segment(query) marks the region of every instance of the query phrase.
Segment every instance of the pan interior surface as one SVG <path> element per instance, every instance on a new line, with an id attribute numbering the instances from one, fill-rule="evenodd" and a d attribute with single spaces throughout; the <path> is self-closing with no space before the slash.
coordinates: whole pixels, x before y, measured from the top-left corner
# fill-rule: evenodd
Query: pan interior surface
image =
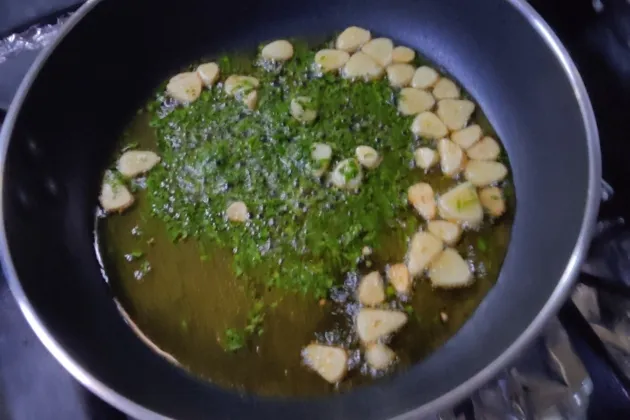
<path id="1" fill-rule="evenodd" d="M 10 257 L 3 255 L 7 276 L 29 319 L 58 351 L 89 387 L 121 408 L 141 417 L 151 412 L 174 418 L 194 418 L 212 413 L 213 417 L 279 416 L 318 418 L 384 418 L 399 415 L 429 404 L 487 368 L 519 338 L 550 299 L 565 296 L 569 283 L 564 271 L 576 265 L 576 244 L 584 239 L 585 219 L 593 209 L 598 162 L 596 133 L 588 131 L 591 117 L 584 92 L 577 91 L 557 55 L 514 4 L 501 0 L 462 1 L 327 1 L 304 4 L 282 1 L 217 4 L 192 0 L 144 2 L 101 0 L 74 26 L 40 67 L 28 90 L 22 87 L 2 133 L 5 145 L 3 189 L 3 220 Z M 262 398 L 237 395 L 196 379 L 157 356 L 139 341 L 119 316 L 101 274 L 93 247 L 93 213 L 102 171 L 126 122 L 162 80 L 200 57 L 254 45 L 266 39 L 319 36 L 332 33 L 351 24 L 363 26 L 419 51 L 453 75 L 484 109 L 510 156 L 518 205 L 510 247 L 498 282 L 466 325 L 430 358 L 399 376 L 339 396 L 305 401 Z"/>

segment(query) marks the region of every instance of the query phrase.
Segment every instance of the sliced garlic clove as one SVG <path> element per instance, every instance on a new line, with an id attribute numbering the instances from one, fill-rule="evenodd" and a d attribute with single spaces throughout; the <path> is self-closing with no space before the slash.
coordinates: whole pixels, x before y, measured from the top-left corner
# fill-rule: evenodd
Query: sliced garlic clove
<path id="1" fill-rule="evenodd" d="M 488 161 L 470 160 L 466 166 L 464 173 L 466 180 L 478 187 L 483 187 L 502 180 L 507 176 L 508 171 L 505 165 L 501 163 L 492 161 Z"/>
<path id="2" fill-rule="evenodd" d="M 309 345 L 302 350 L 302 355 L 305 365 L 317 373 L 328 382 L 333 384 L 341 381 L 347 372 L 348 356 L 346 350 L 338 347 L 323 345 L 314 343 Z"/>
<path id="3" fill-rule="evenodd" d="M 463 287 L 470 285 L 474 280 L 468 263 L 461 257 L 457 251 L 451 248 L 446 248 L 431 264 L 429 270 L 429 277 L 433 287 L 444 288 L 449 289 Z"/>
<path id="4" fill-rule="evenodd" d="M 381 163 L 381 159 L 377 151 L 371 147 L 362 145 L 356 148 L 355 152 L 357 159 L 362 166 L 368 169 L 374 169 L 378 167 Z"/>
<path id="5" fill-rule="evenodd" d="M 437 147 L 440 158 L 440 164 L 443 174 L 454 178 L 462 169 L 465 161 L 465 156 L 463 150 L 456 144 L 446 138 L 438 140 L 438 145 Z"/>
<path id="6" fill-rule="evenodd" d="M 331 181 L 334 186 L 341 189 L 352 190 L 358 189 L 362 182 L 363 176 L 361 166 L 356 159 L 350 158 L 338 163 L 331 175 Z"/>
<path id="7" fill-rule="evenodd" d="M 392 61 L 395 63 L 409 63 L 413 61 L 415 57 L 415 51 L 405 46 L 398 46 L 393 49 L 392 56 Z"/>
<path id="8" fill-rule="evenodd" d="M 331 49 L 324 49 L 317 52 L 315 56 L 315 63 L 322 71 L 326 72 L 335 71 L 341 69 L 347 63 L 350 58 L 348 52 L 339 50 Z"/>
<path id="9" fill-rule="evenodd" d="M 317 112 L 312 106 L 312 99 L 308 97 L 301 96 L 293 99 L 290 104 L 290 112 L 293 117 L 299 121 L 305 123 L 310 123 L 315 120 L 317 116 Z"/>
<path id="10" fill-rule="evenodd" d="M 495 160 L 499 157 L 501 150 L 498 142 L 491 137 L 487 136 L 469 148 L 466 152 L 470 159 L 481 160 Z"/>
<path id="11" fill-rule="evenodd" d="M 398 110 L 404 115 L 413 115 L 428 111 L 435 105 L 435 100 L 431 94 L 423 90 L 412 88 L 404 88 L 400 91 L 398 105 Z"/>
<path id="12" fill-rule="evenodd" d="M 422 274 L 422 273 L 436 256 L 442 251 L 443 247 L 442 241 L 430 233 L 421 231 L 417 233 L 412 237 L 407 255 L 407 267 L 411 276 L 416 277 Z"/>
<path id="13" fill-rule="evenodd" d="M 241 201 L 237 201 L 230 204 L 226 210 L 226 215 L 229 221 L 234 222 L 246 222 L 249 218 L 249 214 L 248 209 L 245 203 Z"/>
<path id="14" fill-rule="evenodd" d="M 151 151 L 129 150 L 131 151 L 124 152 L 117 162 L 117 170 L 124 176 L 128 178 L 132 178 L 136 176 L 147 172 L 153 168 L 161 159 L 157 154 Z"/>
<path id="15" fill-rule="evenodd" d="M 433 220 L 428 222 L 427 230 L 435 236 L 443 241 L 446 245 L 450 246 L 454 246 L 458 242 L 461 237 L 462 231 L 458 224 L 443 220 Z"/>
<path id="16" fill-rule="evenodd" d="M 358 313 L 356 322 L 357 332 L 360 339 L 365 343 L 370 343 L 389 335 L 401 329 L 407 323 L 407 316 L 404 312 L 389 310 L 363 308 Z"/>
<path id="17" fill-rule="evenodd" d="M 431 87 L 435 85 L 439 78 L 438 72 L 432 68 L 427 66 L 421 66 L 416 70 L 411 83 L 412 87 L 421 89 L 425 89 Z"/>
<path id="18" fill-rule="evenodd" d="M 482 133 L 480 126 L 475 124 L 476 125 L 471 125 L 463 129 L 456 131 L 451 134 L 451 140 L 457 144 L 463 149 L 467 149 L 469 148 L 481 139 Z"/>
<path id="19" fill-rule="evenodd" d="M 387 346 L 381 343 L 370 343 L 367 347 L 365 351 L 365 358 L 369 366 L 376 370 L 384 370 L 393 364 L 396 358 L 396 353 Z"/>
<path id="20" fill-rule="evenodd" d="M 291 43 L 285 40 L 276 40 L 264 46 L 261 52 L 261 54 L 264 59 L 276 61 L 285 61 L 290 59 L 293 55 L 294 51 L 293 47 Z"/>
<path id="21" fill-rule="evenodd" d="M 411 130 L 416 136 L 432 139 L 439 139 L 446 136 L 448 133 L 448 129 L 440 119 L 436 115 L 431 112 L 423 112 L 416 116 L 412 123 Z"/>
<path id="22" fill-rule="evenodd" d="M 455 99 L 460 97 L 460 91 L 457 85 L 451 80 L 447 78 L 442 78 L 434 85 L 432 93 L 437 100 L 444 99 Z"/>
<path id="23" fill-rule="evenodd" d="M 412 284 L 410 274 L 408 269 L 406 265 L 402 263 L 392 265 L 387 268 L 387 278 L 389 282 L 394 288 L 398 293 L 406 295 L 410 293 Z"/>
<path id="24" fill-rule="evenodd" d="M 398 63 L 389 65 L 386 70 L 388 79 L 391 86 L 397 88 L 401 88 L 409 85 L 413 76 L 415 70 L 412 65 Z"/>
<path id="25" fill-rule="evenodd" d="M 375 306 L 385 302 L 385 293 L 383 280 L 379 272 L 375 271 L 368 274 L 362 278 L 357 289 L 357 298 L 360 303 L 366 306 Z"/>
<path id="26" fill-rule="evenodd" d="M 166 89 L 167 94 L 179 102 L 186 103 L 192 103 L 198 99 L 202 90 L 202 81 L 196 72 L 184 72 L 186 73 L 181 73 L 171 78 L 168 83 Z"/>
<path id="27" fill-rule="evenodd" d="M 376 38 L 366 43 L 360 50 L 369 56 L 377 63 L 382 67 L 386 67 L 392 62 L 393 44 L 391 40 L 387 38 Z"/>
<path id="28" fill-rule="evenodd" d="M 319 177 L 323 175 L 329 167 L 332 156 L 332 149 L 329 145 L 322 143 L 315 143 L 312 147 L 311 154 L 311 158 L 313 161 L 313 174 L 315 177 Z"/>
<path id="29" fill-rule="evenodd" d="M 408 188 L 408 200 L 422 217 L 426 220 L 430 220 L 434 218 L 436 214 L 436 204 L 432 187 L 427 183 L 417 183 Z"/>
<path id="30" fill-rule="evenodd" d="M 446 99 L 438 101 L 437 109 L 436 113 L 438 116 L 451 131 L 460 130 L 466 126 L 475 109 L 474 103 L 468 100 Z"/>
<path id="31" fill-rule="evenodd" d="M 243 102 L 247 107 L 248 109 L 252 110 L 256 109 L 258 101 L 258 93 L 256 90 L 252 90 L 243 97 Z"/>
<path id="32" fill-rule="evenodd" d="M 134 202 L 134 198 L 133 196 L 126 186 L 121 183 L 112 180 L 110 181 L 104 181 L 102 185 L 99 200 L 101 206 L 106 213 L 111 213 L 116 212 L 120 213 L 132 206 Z"/>
<path id="33" fill-rule="evenodd" d="M 234 75 L 230 75 L 226 80 L 224 84 L 224 89 L 227 94 L 232 95 L 239 95 L 248 93 L 259 86 L 259 81 L 257 78 L 250 76 Z"/>
<path id="34" fill-rule="evenodd" d="M 368 55 L 362 52 L 358 52 L 352 55 L 344 67 L 343 73 L 343 77 L 354 80 L 356 79 L 369 80 L 373 80 L 381 77 L 384 71 L 383 67 L 381 66 Z"/>
<path id="35" fill-rule="evenodd" d="M 353 52 L 357 50 L 371 39 L 371 35 L 369 31 L 365 29 L 355 26 L 351 26 L 344 30 L 338 37 L 336 41 L 336 47 L 337 49 L 349 52 Z"/>
<path id="36" fill-rule="evenodd" d="M 506 209 L 506 204 L 501 190 L 497 187 L 487 187 L 479 190 L 479 198 L 482 205 L 488 214 L 494 217 L 499 217 L 505 213 Z"/>
<path id="37" fill-rule="evenodd" d="M 204 63 L 197 67 L 196 71 L 198 75 L 202 81 L 207 87 L 211 87 L 215 84 L 218 79 L 220 74 L 220 70 L 218 65 L 213 62 L 208 63 Z"/>
<path id="38" fill-rule="evenodd" d="M 422 147 L 414 150 L 414 159 L 417 166 L 425 170 L 429 169 L 437 163 L 439 159 L 439 154 L 434 150 L 426 147 Z"/>
<path id="39" fill-rule="evenodd" d="M 445 193 L 438 198 L 438 210 L 440 217 L 447 220 L 456 222 L 473 227 L 479 226 L 483 219 L 483 210 L 476 191 L 474 187 L 471 183 L 467 182 L 458 185 Z"/>

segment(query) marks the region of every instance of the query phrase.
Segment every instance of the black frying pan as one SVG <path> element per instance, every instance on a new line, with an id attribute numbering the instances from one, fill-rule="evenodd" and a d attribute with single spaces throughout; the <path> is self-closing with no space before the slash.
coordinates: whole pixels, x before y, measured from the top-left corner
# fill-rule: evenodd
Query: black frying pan
<path id="1" fill-rule="evenodd" d="M 507 364 L 535 335 L 567 296 L 588 241 L 599 199 L 600 158 L 597 131 L 588 96 L 573 63 L 553 33 L 523 0 L 326 0 L 302 2 L 284 0 L 219 2 L 195 0 L 96 0 L 83 7 L 66 26 L 56 45 L 42 54 L 19 89 L 2 129 L 2 226 L 0 246 L 6 277 L 30 324 L 54 356 L 81 382 L 108 402 L 137 417 L 216 418 L 379 418 L 425 414 L 457 402 Z M 93 246 L 94 213 L 101 175 L 124 125 L 160 82 L 187 64 L 209 54 L 256 45 L 259 41 L 296 36 L 328 35 L 353 23 L 420 51 L 457 78 L 486 111 L 510 156 L 518 203 L 512 238 L 499 281 L 464 327 L 437 352 L 407 372 L 342 395 L 310 400 L 288 400 L 240 396 L 201 381 L 162 359 L 141 342 L 121 318 L 102 279 Z"/>

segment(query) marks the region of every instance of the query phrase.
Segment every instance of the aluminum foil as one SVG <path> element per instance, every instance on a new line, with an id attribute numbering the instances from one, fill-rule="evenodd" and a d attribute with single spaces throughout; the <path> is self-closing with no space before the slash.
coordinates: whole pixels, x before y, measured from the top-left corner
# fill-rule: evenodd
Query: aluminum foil
<path id="1" fill-rule="evenodd" d="M 52 42 L 55 38 L 60 28 L 71 14 L 65 14 L 57 19 L 55 23 L 44 25 L 35 25 L 20 33 L 14 33 L 5 38 L 0 41 L 0 64 L 23 51 L 28 50 L 40 50 Z"/>
<path id="2" fill-rule="evenodd" d="M 463 412 L 460 408 L 454 408 L 435 415 L 435 419 L 449 420 L 560 419 L 585 419 L 589 398 L 592 391 L 592 383 L 583 365 L 571 346 L 565 330 L 557 319 L 553 319 L 532 346 L 511 366 L 505 369 L 493 380 L 474 393 L 464 405 L 469 408 Z M 580 284 L 576 289 L 573 299 L 613 357 L 630 379 L 630 301 Z M 19 34 L 13 34 L 0 41 L 0 64 L 25 50 L 40 50 L 51 42 L 69 15 L 63 15 L 54 24 L 34 26 Z M 599 264 L 615 274 L 620 271 L 600 261 L 592 264 Z M 630 234 L 625 249 L 630 249 Z"/>
<path id="3" fill-rule="evenodd" d="M 589 398 L 592 392 L 592 382 L 582 363 L 570 344 L 567 333 L 557 319 L 553 319 L 547 326 L 542 334 L 528 350 L 523 353 L 513 365 L 506 369 L 492 381 L 484 386 L 471 397 L 475 420 L 534 419 L 586 419 Z"/>
<path id="4" fill-rule="evenodd" d="M 622 375 L 630 382 L 630 257 L 630 230 L 623 219 L 600 221 L 597 226 L 597 235 L 592 245 L 589 257 L 582 270 L 596 279 L 592 284 L 596 287 L 579 284 L 573 296 L 573 301 L 604 345 L 608 354 Z"/>

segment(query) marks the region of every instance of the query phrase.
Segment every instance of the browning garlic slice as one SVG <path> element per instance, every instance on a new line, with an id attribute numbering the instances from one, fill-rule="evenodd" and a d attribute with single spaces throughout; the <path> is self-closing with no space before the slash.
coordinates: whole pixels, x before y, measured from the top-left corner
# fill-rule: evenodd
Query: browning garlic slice
<path id="1" fill-rule="evenodd" d="M 336 48 L 348 52 L 353 52 L 357 50 L 371 39 L 371 35 L 369 31 L 365 29 L 355 26 L 351 26 L 344 30 L 338 37 L 336 41 Z"/>
<path id="2" fill-rule="evenodd" d="M 357 298 L 360 303 L 366 306 L 375 306 L 385 302 L 385 293 L 383 279 L 379 272 L 375 271 L 362 277 L 357 290 Z"/>
<path id="3" fill-rule="evenodd" d="M 328 382 L 333 384 L 342 380 L 347 371 L 348 356 L 346 350 L 338 347 L 324 345 L 313 343 L 304 348 L 302 352 L 302 356 L 305 364 L 317 373 Z"/>
<path id="4" fill-rule="evenodd" d="M 434 150 L 426 147 L 422 147 L 414 150 L 414 159 L 417 166 L 425 170 L 429 169 L 437 163 L 439 159 L 439 154 Z"/>
<path id="5" fill-rule="evenodd" d="M 112 178 L 104 181 L 101 188 L 101 192 L 99 197 L 99 201 L 103 210 L 107 213 L 117 212 L 120 213 L 132 206 L 134 202 L 134 198 L 133 196 L 126 186 L 116 180 Z"/>
<path id="6" fill-rule="evenodd" d="M 292 45 L 289 41 L 285 40 L 276 40 L 264 46 L 261 52 L 261 54 L 264 59 L 276 61 L 284 61 L 288 60 L 293 56 L 294 50 Z"/>
<path id="7" fill-rule="evenodd" d="M 168 95 L 179 102 L 186 103 L 190 103 L 196 101 L 200 96 L 202 89 L 202 81 L 196 72 L 185 72 L 172 77 L 167 84 L 166 91 Z"/>
<path id="8" fill-rule="evenodd" d="M 448 133 L 448 129 L 440 119 L 436 115 L 431 112 L 423 112 L 416 116 L 412 123 L 411 130 L 416 136 L 429 138 L 430 139 L 439 139 L 446 136 Z"/>
<path id="9" fill-rule="evenodd" d="M 160 157 L 155 153 L 151 151 L 129 150 L 122 154 L 117 163 L 117 170 L 124 176 L 128 178 L 132 178 L 147 172 L 153 168 L 156 164 L 160 162 Z"/>
<path id="10" fill-rule="evenodd" d="M 235 75 L 230 75 L 226 80 L 224 84 L 224 89 L 227 94 L 232 95 L 243 95 L 248 93 L 255 89 L 259 87 L 259 80 L 256 78 L 251 76 Z"/>
<path id="11" fill-rule="evenodd" d="M 472 273 L 468 264 L 459 254 L 457 251 L 451 248 L 446 248 L 431 264 L 429 270 L 429 277 L 433 287 L 445 288 L 449 289 L 463 287 L 470 285 L 473 280 Z"/>
<path id="12" fill-rule="evenodd" d="M 466 150 L 479 141 L 482 135 L 482 131 L 479 125 L 474 124 L 467 127 L 463 129 L 456 131 L 451 134 L 451 140 L 460 146 L 461 148 Z"/>
<path id="13" fill-rule="evenodd" d="M 413 61 L 415 57 L 415 51 L 405 46 L 398 46 L 393 49 L 392 56 L 392 61 L 395 63 L 409 63 Z"/>
<path id="14" fill-rule="evenodd" d="M 431 94 L 423 90 L 412 88 L 404 88 L 400 91 L 398 103 L 398 110 L 404 115 L 415 115 L 431 109 L 435 104 L 435 100 Z"/>
<path id="15" fill-rule="evenodd" d="M 501 163 L 492 161 L 470 160 L 466 166 L 464 173 L 466 180 L 478 187 L 483 187 L 502 180 L 506 177 L 508 172 L 506 166 Z"/>
<path id="16" fill-rule="evenodd" d="M 243 103 L 247 106 L 248 109 L 252 110 L 256 109 L 258 101 L 258 94 L 257 90 L 253 90 L 248 93 L 244 95 L 242 99 Z"/>
<path id="17" fill-rule="evenodd" d="M 384 68 L 368 55 L 360 51 L 352 55 L 344 67 L 343 73 L 343 77 L 354 80 L 356 79 L 369 80 L 373 80 L 381 77 L 384 71 Z"/>
<path id="18" fill-rule="evenodd" d="M 465 161 L 465 156 L 463 150 L 456 144 L 446 138 L 438 140 L 438 145 L 437 147 L 440 158 L 440 164 L 443 174 L 454 178 L 462 169 Z"/>
<path id="19" fill-rule="evenodd" d="M 368 55 L 377 63 L 382 67 L 386 67 L 392 62 L 393 44 L 391 40 L 387 38 L 376 38 L 366 43 L 361 49 L 364 53 Z"/>
<path id="20" fill-rule="evenodd" d="M 315 56 L 315 62 L 318 67 L 324 72 L 336 71 L 344 67 L 350 58 L 348 52 L 339 50 L 331 49 L 324 49 L 317 52 Z"/>
<path id="21" fill-rule="evenodd" d="M 430 184 L 426 183 L 417 183 L 408 188 L 408 200 L 422 217 L 426 220 L 430 220 L 434 218 L 436 213 L 436 205 L 434 196 L 434 192 Z"/>
<path id="22" fill-rule="evenodd" d="M 386 274 L 389 282 L 394 288 L 398 293 L 406 295 L 410 293 L 412 284 L 410 274 L 408 269 L 406 265 L 402 263 L 397 263 L 399 264 L 394 264 L 388 267 Z"/>
<path id="23" fill-rule="evenodd" d="M 427 230 L 435 236 L 443 241 L 446 245 L 450 246 L 454 246 L 458 242 L 461 237 L 462 231 L 458 224 L 443 220 L 433 220 L 428 222 Z"/>
<path id="24" fill-rule="evenodd" d="M 397 88 L 405 87 L 409 85 L 413 76 L 415 70 L 413 66 L 409 64 L 396 63 L 390 65 L 386 68 L 387 76 L 391 86 Z"/>
<path id="25" fill-rule="evenodd" d="M 220 71 L 219 66 L 213 62 L 205 63 L 197 67 L 196 71 L 198 75 L 203 82 L 207 87 L 211 87 L 215 84 L 219 77 Z"/>
<path id="26" fill-rule="evenodd" d="M 445 193 L 438 198 L 438 209 L 440 217 L 446 220 L 453 221 L 474 227 L 479 225 L 483 219 L 483 209 L 480 202 L 475 188 L 471 183 L 467 182 L 458 185 Z"/>
<path id="27" fill-rule="evenodd" d="M 432 93 L 437 100 L 444 99 L 455 99 L 460 97 L 460 91 L 457 85 L 451 80 L 447 78 L 442 78 L 434 85 Z"/>
<path id="28" fill-rule="evenodd" d="M 312 99 L 309 97 L 302 96 L 293 98 L 290 104 L 290 112 L 293 117 L 297 120 L 303 123 L 310 123 L 317 118 L 317 112 L 314 108 Z"/>
<path id="29" fill-rule="evenodd" d="M 378 167 L 381 162 L 381 159 L 377 151 L 373 148 L 369 146 L 361 145 L 363 146 L 358 146 L 355 150 L 356 157 L 360 164 L 367 169 L 374 169 Z"/>
<path id="30" fill-rule="evenodd" d="M 322 143 L 314 143 L 312 147 L 311 154 L 311 158 L 313 161 L 313 174 L 315 177 L 319 177 L 323 175 L 328 168 L 330 164 L 332 156 L 332 149 L 329 145 Z"/>
<path id="31" fill-rule="evenodd" d="M 331 175 L 331 181 L 334 186 L 341 189 L 354 190 L 358 189 L 362 182 L 363 174 L 361 166 L 356 159 L 350 158 L 338 163 Z"/>
<path id="32" fill-rule="evenodd" d="M 436 84 L 439 78 L 438 72 L 432 68 L 427 66 L 421 66 L 416 70 L 411 83 L 413 88 L 425 89 L 431 87 Z"/>
<path id="33" fill-rule="evenodd" d="M 438 102 L 436 114 L 451 131 L 460 130 L 466 126 L 475 109 L 475 104 L 471 101 L 467 100 L 447 99 L 443 99 Z"/>
<path id="34" fill-rule="evenodd" d="M 369 366 L 376 370 L 384 370 L 393 364 L 396 358 L 396 355 L 392 349 L 385 345 L 381 343 L 371 343 L 367 345 L 365 352 L 365 358 Z"/>
<path id="35" fill-rule="evenodd" d="M 506 210 L 506 206 L 504 198 L 501 190 L 497 187 L 487 187 L 479 190 L 479 198 L 482 205 L 488 214 L 494 217 L 499 217 L 504 214 Z"/>
<path id="36" fill-rule="evenodd" d="M 421 231 L 412 237 L 407 255 L 407 267 L 411 276 L 416 277 L 420 275 L 431 262 L 443 249 L 443 245 L 442 241 L 430 233 Z"/>
<path id="37" fill-rule="evenodd" d="M 491 137 L 487 136 L 469 148 L 466 152 L 469 158 L 477 160 L 495 160 L 499 157 L 501 150 L 498 142 Z"/>
<path id="38" fill-rule="evenodd" d="M 391 310 L 363 308 L 358 313 L 356 321 L 357 333 L 362 342 L 367 343 L 374 342 L 399 330 L 407 323 L 407 316 L 404 312 Z"/>
<path id="39" fill-rule="evenodd" d="M 241 222 L 246 222 L 249 218 L 249 214 L 248 209 L 245 203 L 241 201 L 231 203 L 226 210 L 226 215 L 229 221 L 243 223 Z"/>

